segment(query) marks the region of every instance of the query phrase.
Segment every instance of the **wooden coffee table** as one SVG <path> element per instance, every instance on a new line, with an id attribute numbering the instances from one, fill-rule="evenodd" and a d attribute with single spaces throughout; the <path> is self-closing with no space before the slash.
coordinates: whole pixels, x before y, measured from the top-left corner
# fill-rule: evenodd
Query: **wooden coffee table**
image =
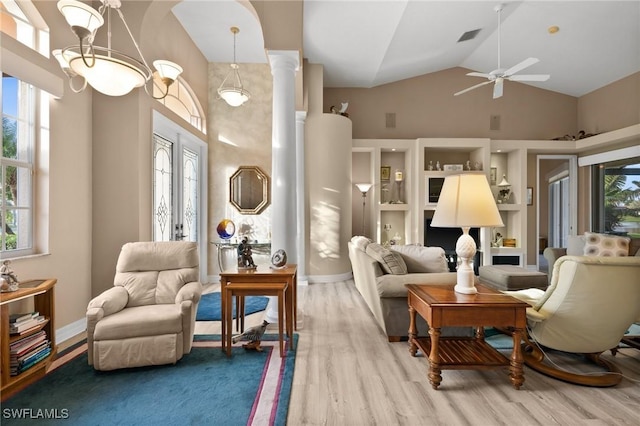
<path id="1" fill-rule="evenodd" d="M 512 297 L 503 294 L 483 285 L 476 285 L 479 293 L 473 295 L 456 293 L 453 289 L 455 285 L 429 285 L 407 284 L 410 321 L 409 338 L 411 355 L 415 357 L 418 347 L 429 358 L 429 380 L 433 389 L 437 389 L 442 380 L 441 369 L 485 369 L 509 366 L 511 382 L 517 390 L 524 384 L 523 358 L 521 348 L 521 341 L 524 335 L 526 324 L 526 309 L 529 305 Z M 492 326 L 511 330 L 513 338 L 513 350 L 509 359 L 484 341 L 484 326 Z M 441 329 L 445 326 L 476 326 L 476 337 L 441 337 Z M 429 323 L 429 337 L 417 338 L 416 319 L 416 312 Z"/>

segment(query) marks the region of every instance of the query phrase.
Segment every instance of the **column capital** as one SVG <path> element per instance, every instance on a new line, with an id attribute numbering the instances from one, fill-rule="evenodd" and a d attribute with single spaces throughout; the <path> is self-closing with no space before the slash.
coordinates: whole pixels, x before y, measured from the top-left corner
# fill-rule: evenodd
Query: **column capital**
<path id="1" fill-rule="evenodd" d="M 290 51 L 286 50 L 269 50 L 267 52 L 270 64 L 272 71 L 276 68 L 288 68 L 294 71 L 298 71 L 300 64 L 300 53 L 294 50 Z"/>

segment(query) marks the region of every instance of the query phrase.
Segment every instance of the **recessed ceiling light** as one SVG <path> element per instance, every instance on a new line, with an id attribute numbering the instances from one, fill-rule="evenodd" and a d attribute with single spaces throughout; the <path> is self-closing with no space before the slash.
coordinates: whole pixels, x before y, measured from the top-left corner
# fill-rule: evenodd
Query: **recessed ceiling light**
<path id="1" fill-rule="evenodd" d="M 553 25 L 548 28 L 548 32 L 551 34 L 554 34 L 556 33 L 561 29 L 557 26 Z"/>

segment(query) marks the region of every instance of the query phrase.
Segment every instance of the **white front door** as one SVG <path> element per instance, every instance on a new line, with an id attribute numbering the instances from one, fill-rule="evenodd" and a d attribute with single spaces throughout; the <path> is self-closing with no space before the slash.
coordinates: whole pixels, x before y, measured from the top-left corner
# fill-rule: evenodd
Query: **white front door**
<path id="1" fill-rule="evenodd" d="M 205 278 L 207 273 L 206 212 L 206 176 L 207 144 L 159 114 L 155 112 L 154 117 L 153 152 L 152 211 L 152 237 L 154 241 L 190 241 L 197 242 L 199 246 L 201 279 Z"/>
<path id="2" fill-rule="evenodd" d="M 153 241 L 170 241 L 174 240 L 199 241 L 200 205 L 201 194 L 200 175 L 201 161 L 198 147 L 188 141 L 181 140 L 179 136 L 173 141 L 154 133 L 154 153 L 153 157 L 154 167 L 153 198 Z"/>

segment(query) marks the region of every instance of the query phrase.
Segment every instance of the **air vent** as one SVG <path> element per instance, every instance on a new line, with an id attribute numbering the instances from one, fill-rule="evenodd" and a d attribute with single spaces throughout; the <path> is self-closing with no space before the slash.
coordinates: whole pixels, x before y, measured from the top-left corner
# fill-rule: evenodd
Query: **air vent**
<path id="1" fill-rule="evenodd" d="M 396 113 L 387 113 L 385 114 L 386 122 L 386 128 L 395 128 L 396 126 Z"/>
<path id="2" fill-rule="evenodd" d="M 465 41 L 474 39 L 478 34 L 481 30 L 482 29 L 475 29 L 477 30 L 468 31 L 463 34 L 458 40 L 457 42 L 459 43 Z"/>

